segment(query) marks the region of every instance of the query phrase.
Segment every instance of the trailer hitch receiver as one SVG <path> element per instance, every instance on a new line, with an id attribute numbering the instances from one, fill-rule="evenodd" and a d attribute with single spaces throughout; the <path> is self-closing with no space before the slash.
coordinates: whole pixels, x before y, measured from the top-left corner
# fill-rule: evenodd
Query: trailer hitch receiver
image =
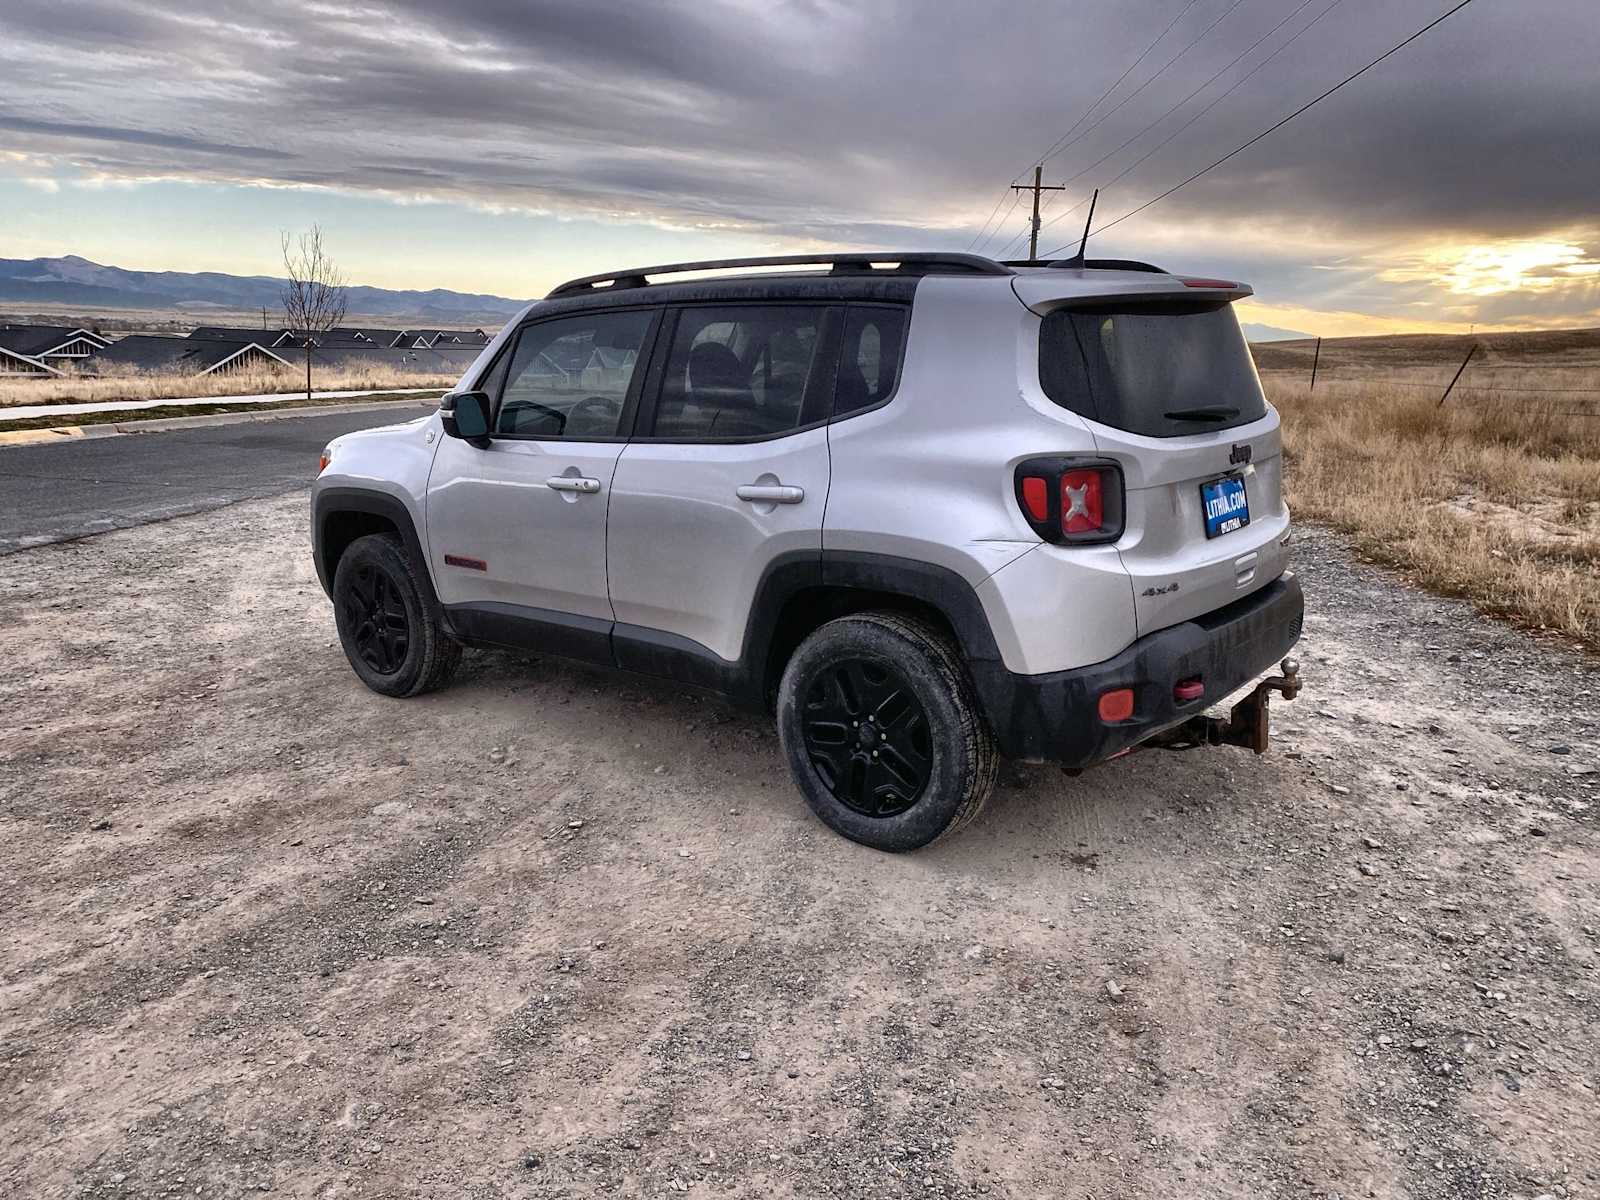
<path id="1" fill-rule="evenodd" d="M 1293 700 L 1302 688 L 1297 661 L 1287 657 L 1280 665 L 1281 674 L 1263 679 L 1248 696 L 1234 705 L 1227 718 L 1198 716 L 1151 739 L 1146 745 L 1155 748 L 1179 750 L 1222 745 L 1240 746 L 1259 754 L 1265 753 L 1269 744 L 1269 699 L 1272 692 L 1280 692 L 1286 700 Z"/>

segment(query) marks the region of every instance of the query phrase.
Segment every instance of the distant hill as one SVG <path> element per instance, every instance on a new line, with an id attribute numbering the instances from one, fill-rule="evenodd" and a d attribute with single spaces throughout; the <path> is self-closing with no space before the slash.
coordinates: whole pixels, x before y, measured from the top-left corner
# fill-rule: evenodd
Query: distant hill
<path id="1" fill-rule="evenodd" d="M 1289 340 L 1310 339 L 1313 335 L 1250 322 L 1242 322 L 1241 327 L 1248 341 L 1252 343 L 1258 343 Z"/>
<path id="2" fill-rule="evenodd" d="M 278 307 L 283 280 L 264 276 L 237 276 L 223 273 L 145 272 L 98 264 L 74 255 L 58 258 L 0 259 L 0 304 L 25 305 L 30 303 L 79 305 L 88 308 L 176 309 L 201 315 L 211 310 L 240 311 Z M 348 311 L 371 317 L 394 315 L 446 325 L 485 322 L 501 323 L 520 310 L 527 302 L 491 295 L 462 293 L 441 289 L 422 291 L 353 286 L 348 289 Z"/>

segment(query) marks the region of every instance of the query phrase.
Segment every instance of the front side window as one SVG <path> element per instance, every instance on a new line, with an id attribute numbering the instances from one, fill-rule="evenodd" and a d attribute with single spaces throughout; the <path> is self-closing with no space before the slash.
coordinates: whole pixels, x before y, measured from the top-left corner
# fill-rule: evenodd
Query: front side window
<path id="1" fill-rule="evenodd" d="M 821 306 L 744 305 L 721 307 L 685 308 L 679 312 L 648 437 L 678 440 L 754 439 L 781 434 L 811 422 L 816 393 L 813 365 L 818 357 L 827 309 Z"/>
<path id="2" fill-rule="evenodd" d="M 1150 436 L 1183 436 L 1247 424 L 1266 415 L 1265 400 L 1254 364 L 1230 303 L 1185 301 L 1056 309 L 1043 319 L 1040 336 L 1040 382 L 1047 396 L 1064 408 L 1111 427 Z"/>
<path id="3" fill-rule="evenodd" d="M 495 420 L 494 434 L 546 439 L 579 440 L 618 437 L 629 388 L 643 352 L 654 314 L 650 310 L 588 314 L 542 322 L 522 329 L 509 362 Z"/>

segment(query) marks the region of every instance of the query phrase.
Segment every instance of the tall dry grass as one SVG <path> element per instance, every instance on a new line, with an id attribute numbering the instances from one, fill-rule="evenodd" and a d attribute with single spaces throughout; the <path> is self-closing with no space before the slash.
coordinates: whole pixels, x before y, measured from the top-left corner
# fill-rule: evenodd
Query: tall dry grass
<path id="1" fill-rule="evenodd" d="M 200 376 L 190 373 L 147 372 L 107 365 L 99 375 L 69 373 L 60 377 L 0 377 L 0 409 L 24 405 L 78 403 L 268 394 L 291 394 L 304 391 L 304 374 L 282 368 Z M 455 384 L 460 374 L 417 374 L 376 366 L 347 369 L 315 368 L 312 383 L 315 391 L 376 390 L 435 387 L 446 388 Z"/>
<path id="2" fill-rule="evenodd" d="M 1368 558 L 1399 568 L 1433 590 L 1470 600 L 1482 610 L 1600 647 L 1600 417 L 1556 399 L 1531 401 L 1528 393 L 1480 394 L 1439 406 L 1437 395 L 1373 384 L 1350 384 L 1309 392 L 1303 381 L 1275 379 L 1269 374 L 1263 380 L 1283 419 L 1288 499 L 1296 514 L 1340 529 Z"/>

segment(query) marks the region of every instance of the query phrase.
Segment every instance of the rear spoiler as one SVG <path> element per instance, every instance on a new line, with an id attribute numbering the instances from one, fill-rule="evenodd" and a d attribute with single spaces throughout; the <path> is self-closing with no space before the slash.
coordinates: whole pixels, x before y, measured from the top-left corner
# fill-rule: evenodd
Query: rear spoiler
<path id="1" fill-rule="evenodd" d="M 1245 283 L 1212 278 L 1182 277 L 1163 273 L 1062 268 L 1019 275 L 1012 280 L 1012 287 L 1019 300 L 1032 311 L 1041 315 L 1060 307 L 1116 301 L 1139 303 L 1181 300 L 1217 300 L 1232 302 L 1254 295 L 1253 289 Z"/>

